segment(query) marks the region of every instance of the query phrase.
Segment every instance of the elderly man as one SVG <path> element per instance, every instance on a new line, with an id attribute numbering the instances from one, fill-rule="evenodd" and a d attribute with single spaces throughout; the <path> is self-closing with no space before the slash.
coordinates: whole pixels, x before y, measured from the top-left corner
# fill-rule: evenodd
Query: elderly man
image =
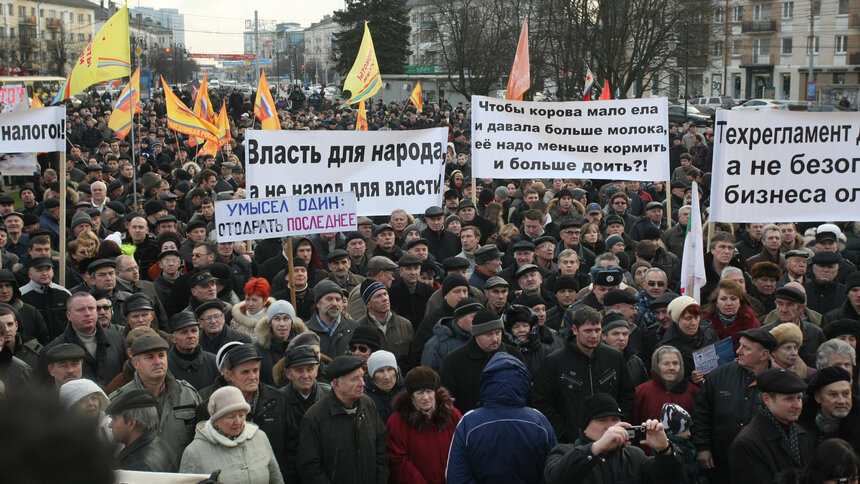
<path id="1" fill-rule="evenodd" d="M 486 307 L 501 316 L 505 309 L 509 307 L 508 298 L 508 282 L 504 279 L 497 276 L 493 276 L 486 281 L 483 292 L 486 299 Z"/>
<path id="2" fill-rule="evenodd" d="M 328 255 L 326 261 L 330 272 L 327 279 L 338 284 L 348 293 L 363 282 L 366 279 L 362 276 L 354 274 L 349 270 L 350 266 L 349 253 L 343 249 L 334 249 Z"/>
<path id="3" fill-rule="evenodd" d="M 216 299 L 202 303 L 195 308 L 194 313 L 203 331 L 200 337 L 200 345 L 203 350 L 213 354 L 217 354 L 218 350 L 230 342 L 237 341 L 245 343 L 252 343 L 251 337 L 234 329 L 225 324 L 225 304 Z"/>
<path id="4" fill-rule="evenodd" d="M 367 326 L 376 331 L 379 337 L 381 349 L 388 351 L 394 354 L 401 372 L 406 372 L 410 368 L 409 361 L 411 345 L 414 339 L 414 331 L 412 323 L 406 319 L 392 312 L 388 289 L 381 282 L 368 279 L 361 283 L 361 290 L 362 298 L 368 310 L 367 316 L 358 322 L 358 326 Z"/>
<path id="5" fill-rule="evenodd" d="M 475 251 L 473 257 L 475 265 L 468 280 L 470 285 L 478 289 L 484 289 L 487 280 L 492 277 L 497 276 L 499 272 L 501 264 L 501 257 L 500 252 L 495 244 L 486 244 Z"/>
<path id="6" fill-rule="evenodd" d="M 348 317 L 343 311 L 343 293 L 341 288 L 333 282 L 328 280 L 323 280 L 314 287 L 315 308 L 314 314 L 306 323 L 307 328 L 318 335 L 321 341 L 320 346 L 321 353 L 329 357 L 333 358 L 346 352 L 348 343 L 352 333 L 358 326 L 356 322 Z"/>
<path id="7" fill-rule="evenodd" d="M 849 442 L 856 450 L 860 445 L 860 423 L 857 410 L 853 404 L 853 398 L 851 380 L 851 375 L 843 367 L 831 366 L 820 369 L 810 380 L 799 423 L 814 434 L 816 444 L 830 438 L 842 438 Z"/>
<path id="8" fill-rule="evenodd" d="M 153 303 L 159 329 L 166 331 L 170 328 L 167 313 L 160 299 L 153 282 L 140 279 L 140 267 L 133 257 L 126 255 L 121 255 L 116 257 L 115 261 L 116 265 L 116 283 L 118 288 L 132 294 L 141 293 L 146 294 Z M 161 257 L 159 254 L 159 261 Z"/>
<path id="9" fill-rule="evenodd" d="M 371 484 L 388 482 L 388 457 L 386 451 L 385 426 L 370 398 L 364 394 L 364 359 L 358 356 L 339 355 L 327 367 L 327 377 L 331 379 L 333 391 L 308 410 L 301 422 L 299 439 L 300 443 L 296 460 L 299 477 L 303 482 L 322 482 L 358 484 Z"/>
<path id="10" fill-rule="evenodd" d="M 824 315 L 823 325 L 826 327 L 827 323 L 842 319 L 850 319 L 856 321 L 860 321 L 860 270 L 849 276 L 845 282 L 845 287 L 847 292 L 847 296 L 841 306 L 833 309 Z"/>
<path id="11" fill-rule="evenodd" d="M 110 427 L 113 432 L 113 440 L 124 446 L 117 456 L 119 468 L 132 471 L 159 472 L 176 472 L 178 468 L 178 460 L 171 447 L 158 435 L 159 417 L 158 409 L 159 401 L 150 389 L 133 389 L 116 396 L 104 411 L 111 419 Z"/>
<path id="12" fill-rule="evenodd" d="M 296 345 L 288 349 L 285 355 L 284 366 L 284 375 L 289 383 L 280 390 L 286 397 L 287 401 L 285 424 L 286 441 L 284 474 L 286 482 L 298 482 L 298 471 L 296 463 L 296 458 L 299 448 L 300 424 L 304 416 L 313 405 L 331 393 L 331 386 L 317 381 L 320 364 L 319 355 L 311 345 Z"/>
<path id="13" fill-rule="evenodd" d="M 509 300 L 512 300 L 523 295 L 537 295 L 541 297 L 547 302 L 547 306 L 552 307 L 556 305 L 555 300 L 551 293 L 542 286 L 543 278 L 540 268 L 534 264 L 526 264 L 519 267 L 515 275 L 516 284 L 519 289 L 509 294 Z"/>
<path id="14" fill-rule="evenodd" d="M 70 381 L 82 378 L 82 367 L 85 354 L 84 350 L 80 346 L 70 343 L 63 343 L 55 346 L 46 353 L 45 358 L 47 369 L 51 379 L 52 387 L 57 390 L 64 384 Z"/>
<path id="15" fill-rule="evenodd" d="M 807 295 L 807 307 L 821 314 L 825 314 L 839 307 L 845 301 L 847 293 L 846 286 L 837 280 L 839 268 L 840 256 L 833 252 L 819 252 L 810 259 L 812 266 L 812 277 L 806 279 L 804 285 Z"/>
<path id="16" fill-rule="evenodd" d="M 195 411 L 201 400 L 196 390 L 187 382 L 175 379 L 168 369 L 167 354 L 169 345 L 163 338 L 153 335 L 145 335 L 136 339 L 130 349 L 132 365 L 135 369 L 133 380 L 111 394 L 111 399 L 116 399 L 125 392 L 142 389 L 151 390 L 161 403 L 161 410 L 157 433 L 172 450 L 174 456 L 181 456 L 186 446 L 190 443 L 194 436 Z"/>
<path id="17" fill-rule="evenodd" d="M 398 269 L 398 264 L 383 256 L 373 256 L 367 263 L 367 269 L 368 279 L 383 283 L 387 288 L 391 288 L 395 278 L 395 273 Z M 363 319 L 367 313 L 367 308 L 361 296 L 360 288 L 358 285 L 348 292 L 348 314 L 351 319 L 355 321 Z"/>
<path id="18" fill-rule="evenodd" d="M 424 215 L 424 220 L 428 227 L 421 232 L 421 237 L 427 240 L 429 252 L 438 262 L 448 257 L 454 256 L 460 251 L 461 245 L 460 239 L 453 233 L 444 228 L 444 222 L 445 210 L 438 206 L 431 206 L 426 209 Z"/>
<path id="19" fill-rule="evenodd" d="M 741 484 L 756 484 L 772 481 L 776 474 L 786 470 L 803 468 L 810 460 L 816 444 L 814 436 L 797 423 L 803 406 L 803 394 L 807 386 L 799 376 L 792 372 L 779 369 L 768 369 L 759 374 L 756 379 L 756 385 L 761 393 L 762 408 L 760 412 L 736 437 L 729 450 L 729 459 L 731 482 Z"/>
<path id="20" fill-rule="evenodd" d="M 606 294 L 615 289 L 619 289 L 623 279 L 623 271 L 618 265 L 610 265 L 602 267 L 596 267 L 592 269 L 593 279 L 591 290 L 586 293 L 584 297 L 575 302 L 564 314 L 563 319 L 562 328 L 571 327 L 573 313 L 582 307 L 590 307 L 598 311 L 602 311 L 604 307 L 603 301 Z"/>
<path id="21" fill-rule="evenodd" d="M 167 355 L 169 371 L 179 380 L 184 380 L 199 391 L 213 383 L 218 374 L 215 362 L 215 355 L 203 350 L 200 345 L 200 323 L 193 313 L 183 311 L 173 316 L 170 321 L 171 332 L 169 338 L 172 345 Z"/>
<path id="22" fill-rule="evenodd" d="M 778 265 L 781 271 L 785 271 L 786 267 L 785 263 L 785 259 L 780 250 L 782 241 L 780 227 L 774 224 L 768 224 L 763 227 L 762 232 L 762 237 L 763 247 L 761 252 L 746 259 L 746 266 L 749 271 L 754 265 L 761 262 L 770 262 Z"/>
<path id="23" fill-rule="evenodd" d="M 856 266 L 850 261 L 846 259 L 839 254 L 839 246 L 838 242 L 839 236 L 844 236 L 839 228 L 832 224 L 823 224 L 817 227 L 815 234 L 815 245 L 814 250 L 816 254 L 822 252 L 831 252 L 836 254 L 839 258 L 836 280 L 843 283 L 848 276 L 857 270 Z"/>
<path id="24" fill-rule="evenodd" d="M 701 467 L 714 482 L 731 482 L 728 477 L 734 473 L 729 454 L 729 446 L 741 430 L 750 423 L 758 412 L 760 390 L 754 383 L 757 376 L 768 368 L 771 354 L 776 349 L 777 341 L 770 332 L 762 328 L 755 328 L 742 331 L 736 361 L 721 365 L 707 376 L 693 408 L 692 442 L 698 452 L 697 459 Z"/>
<path id="25" fill-rule="evenodd" d="M 412 324 L 413 330 L 417 328 L 423 318 L 427 302 L 434 291 L 432 287 L 420 281 L 421 266 L 423 261 L 407 253 L 398 262 L 399 280 L 391 284 L 388 290 L 391 301 L 392 309 L 396 314 L 405 318 Z"/>
<path id="26" fill-rule="evenodd" d="M 363 233 L 356 231 L 348 232 L 345 236 L 346 251 L 348 252 L 349 256 L 350 265 L 349 269 L 351 273 L 363 276 L 366 276 L 368 259 L 367 252 L 367 239 Z"/>
<path id="27" fill-rule="evenodd" d="M 770 330 L 782 323 L 792 323 L 798 326 L 803 334 L 803 344 L 799 350 L 799 354 L 808 367 L 815 366 L 815 354 L 817 349 L 825 340 L 824 333 L 818 325 L 810 321 L 812 313 L 806 307 L 806 295 L 803 291 L 803 287 L 796 283 L 790 283 L 775 291 L 776 308 L 764 320 L 764 328 Z M 814 312 L 816 321 L 820 324 L 821 315 Z"/>
<path id="28" fill-rule="evenodd" d="M 28 272 L 29 282 L 20 288 L 21 300 L 35 308 L 43 314 L 49 337 L 55 338 L 63 334 L 67 319 L 63 317 L 66 311 L 70 294 L 68 290 L 61 286 L 52 282 L 54 272 L 53 263 L 50 257 L 37 257 L 30 260 Z"/>

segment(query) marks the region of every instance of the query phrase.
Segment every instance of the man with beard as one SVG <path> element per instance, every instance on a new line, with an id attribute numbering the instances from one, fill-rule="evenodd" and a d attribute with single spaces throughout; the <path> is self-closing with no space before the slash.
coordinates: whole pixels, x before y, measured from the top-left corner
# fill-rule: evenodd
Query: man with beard
<path id="1" fill-rule="evenodd" d="M 860 446 L 860 423 L 857 410 L 854 406 L 851 382 L 851 375 L 843 367 L 831 366 L 820 369 L 810 380 L 799 423 L 814 434 L 816 445 L 829 438 L 841 438 L 851 443 L 855 450 Z"/>
<path id="2" fill-rule="evenodd" d="M 358 325 L 355 321 L 347 317 L 343 312 L 343 296 L 342 289 L 332 281 L 323 280 L 314 287 L 315 312 L 306 323 L 307 328 L 317 334 L 321 339 L 320 347 L 321 353 L 332 358 L 345 353 L 352 334 Z"/>

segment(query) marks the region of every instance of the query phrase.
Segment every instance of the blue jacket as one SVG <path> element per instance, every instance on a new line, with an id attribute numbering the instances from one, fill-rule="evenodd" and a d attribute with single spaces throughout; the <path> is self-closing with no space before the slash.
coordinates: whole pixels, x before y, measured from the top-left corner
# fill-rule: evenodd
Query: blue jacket
<path id="1" fill-rule="evenodd" d="M 480 387 L 480 398 L 484 406 L 468 412 L 457 426 L 450 449 L 446 477 L 448 484 L 469 483 L 544 483 L 543 472 L 547 455 L 557 442 L 552 426 L 540 412 L 525 405 L 530 389 L 531 375 L 523 363 L 515 357 L 503 352 L 497 352 L 492 358 L 482 373 Z"/>
<path id="2" fill-rule="evenodd" d="M 423 349 L 421 360 L 421 365 L 430 367 L 436 372 L 440 371 L 444 358 L 452 351 L 464 345 L 469 339 L 470 335 L 462 330 L 454 321 L 454 318 L 443 318 L 433 327 L 433 332 L 434 336 L 428 340 Z"/>

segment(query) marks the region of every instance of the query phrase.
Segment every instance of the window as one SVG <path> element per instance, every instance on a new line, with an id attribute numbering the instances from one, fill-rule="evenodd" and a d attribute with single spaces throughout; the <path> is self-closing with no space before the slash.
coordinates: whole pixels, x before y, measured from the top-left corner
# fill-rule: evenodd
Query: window
<path id="1" fill-rule="evenodd" d="M 51 40 L 57 40 L 57 34 L 56 30 L 51 30 Z"/>
<path id="2" fill-rule="evenodd" d="M 781 78 L 782 78 L 782 82 L 781 99 L 785 100 L 790 99 L 791 83 L 791 73 L 782 73 Z"/>
<path id="3" fill-rule="evenodd" d="M 838 54 L 842 54 L 846 53 L 847 49 L 847 35 L 837 35 L 835 38 L 835 48 L 834 52 Z"/>
<path id="4" fill-rule="evenodd" d="M 6 37 L 5 36 L 5 29 L 4 27 L 0 27 L 0 38 Z"/>
<path id="5" fill-rule="evenodd" d="M 771 16 L 771 8 L 770 4 L 759 4 L 755 5 L 754 4 L 753 20 L 759 21 L 760 20 L 770 20 Z"/>
<path id="6" fill-rule="evenodd" d="M 8 15 L 10 16 L 14 16 L 14 8 L 12 4 L 10 4 L 12 3 L 8 4 Z"/>
<path id="7" fill-rule="evenodd" d="M 714 13 L 714 23 L 719 24 L 723 22 L 723 11 L 722 7 L 716 7 Z"/>
<path id="8" fill-rule="evenodd" d="M 18 16 L 23 17 L 27 16 L 26 15 L 26 7 L 22 6 L 19 6 L 18 9 Z"/>
<path id="9" fill-rule="evenodd" d="M 781 53 L 784 55 L 788 55 L 792 54 L 792 48 L 793 42 L 792 44 L 793 39 L 789 37 L 785 38 L 781 38 Z"/>
<path id="10" fill-rule="evenodd" d="M 793 11 L 794 3 L 792 2 L 784 2 L 782 5 L 782 18 L 785 19 L 789 19 L 793 18 Z"/>
<path id="11" fill-rule="evenodd" d="M 732 9 L 732 22 L 741 22 L 743 19 L 743 8 L 745 8 L 741 5 L 742 6 L 734 6 Z"/>
<path id="12" fill-rule="evenodd" d="M 84 41 L 85 39 L 85 38 L 84 34 L 80 33 L 78 35 L 78 41 Z"/>
<path id="13" fill-rule="evenodd" d="M 723 42 L 721 41 L 715 41 L 713 44 L 712 55 L 715 57 L 722 57 L 723 53 Z"/>
<path id="14" fill-rule="evenodd" d="M 839 73 L 834 73 L 834 78 L 833 76 L 834 82 L 835 84 L 844 85 L 845 83 L 845 74 L 846 73 L 843 72 Z"/>
<path id="15" fill-rule="evenodd" d="M 814 54 L 818 54 L 820 45 L 819 39 L 818 35 L 813 38 L 813 50 Z M 807 37 L 807 56 L 809 53 L 809 40 Z"/>
<path id="16" fill-rule="evenodd" d="M 770 53 L 770 39 L 767 38 L 763 39 L 753 39 L 753 50 L 754 54 L 757 54 L 763 56 L 768 56 Z"/>
<path id="17" fill-rule="evenodd" d="M 39 12 L 39 14 L 40 18 L 44 18 L 44 9 L 40 9 Z"/>
<path id="18" fill-rule="evenodd" d="M 733 39 L 732 42 L 732 55 L 737 57 L 741 55 L 742 49 L 742 40 L 738 39 Z"/>
<path id="19" fill-rule="evenodd" d="M 839 15 L 848 14 L 849 12 L 849 1 L 847 0 L 838 0 L 837 13 Z"/>
<path id="20" fill-rule="evenodd" d="M 84 23 L 84 18 L 83 14 L 78 14 L 78 23 Z"/>
<path id="21" fill-rule="evenodd" d="M 56 18 L 56 13 L 58 13 L 54 10 L 49 10 L 49 17 L 53 19 L 54 18 Z"/>
<path id="22" fill-rule="evenodd" d="M 9 29 L 9 33 L 10 37 L 14 37 L 15 35 L 15 29 L 14 27 L 10 27 Z"/>

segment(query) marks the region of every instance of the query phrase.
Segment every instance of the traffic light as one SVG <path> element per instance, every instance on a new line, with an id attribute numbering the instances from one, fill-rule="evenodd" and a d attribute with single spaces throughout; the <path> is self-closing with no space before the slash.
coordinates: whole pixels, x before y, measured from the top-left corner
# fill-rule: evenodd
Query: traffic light
<path id="1" fill-rule="evenodd" d="M 170 47 L 166 47 L 165 50 L 166 53 L 170 53 L 171 52 L 171 48 Z"/>

